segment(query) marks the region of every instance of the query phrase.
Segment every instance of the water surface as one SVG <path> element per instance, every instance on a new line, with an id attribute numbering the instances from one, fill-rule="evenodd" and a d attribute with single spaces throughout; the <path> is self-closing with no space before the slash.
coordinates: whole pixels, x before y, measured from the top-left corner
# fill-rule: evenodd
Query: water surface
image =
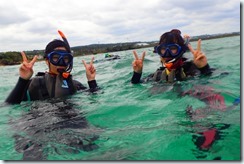
<path id="1" fill-rule="evenodd" d="M 211 160 L 215 159 L 228 160 L 240 160 L 240 105 L 235 106 L 229 110 L 223 111 L 209 111 L 205 103 L 196 98 L 189 96 L 179 97 L 175 86 L 162 86 L 152 83 L 134 85 L 129 82 L 132 75 L 132 64 L 133 58 L 132 51 L 122 51 L 113 53 L 122 56 L 119 60 L 96 62 L 95 66 L 97 70 L 96 80 L 101 89 L 97 94 L 79 93 L 64 100 L 53 100 L 30 102 L 24 102 L 19 105 L 6 106 L 3 103 L 9 93 L 17 82 L 19 65 L 15 66 L 0 66 L 1 75 L 0 98 L 1 105 L 0 126 L 0 156 L 2 160 L 21 160 L 26 154 L 17 151 L 16 144 L 25 143 L 32 143 L 33 147 L 32 155 L 49 160 Z M 200 85 L 213 88 L 215 92 L 223 96 L 227 107 L 232 106 L 233 101 L 240 96 L 240 36 L 202 41 L 202 49 L 205 53 L 211 67 L 216 68 L 215 72 L 209 77 L 197 77 L 178 83 L 184 91 Z M 138 54 L 147 51 L 144 63 L 143 77 L 155 71 L 160 65 L 158 56 L 152 53 L 153 48 L 137 49 Z M 84 68 L 81 60 L 90 61 L 91 56 L 84 56 L 74 58 L 74 64 L 73 77 L 88 86 L 86 81 Z M 195 140 L 201 140 L 203 131 L 211 135 L 214 128 L 216 136 L 211 146 L 205 150 L 198 147 Z M 204 112 L 203 116 L 190 118 L 185 111 L 190 105 L 194 111 L 200 109 Z M 37 62 L 34 67 L 35 72 L 48 70 L 44 62 Z M 97 54 L 94 59 L 104 59 L 104 54 Z M 196 47 L 196 42 L 192 42 L 193 47 Z M 192 58 L 191 53 L 185 55 Z M 86 149 L 83 145 L 90 145 Z M 20 143 L 15 142 L 19 139 Z"/>

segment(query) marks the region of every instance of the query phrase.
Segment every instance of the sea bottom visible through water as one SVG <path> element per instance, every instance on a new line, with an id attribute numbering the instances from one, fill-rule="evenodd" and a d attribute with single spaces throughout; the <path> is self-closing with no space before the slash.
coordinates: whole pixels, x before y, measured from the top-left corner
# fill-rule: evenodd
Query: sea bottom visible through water
<path id="1" fill-rule="evenodd" d="M 131 84 L 133 55 L 131 50 L 127 51 L 114 52 L 120 59 L 108 61 L 103 61 L 104 54 L 95 55 L 96 62 L 94 64 L 97 70 L 96 80 L 101 89 L 96 93 L 80 92 L 72 96 L 61 99 L 52 99 L 43 101 L 23 102 L 17 105 L 5 105 L 4 101 L 15 85 L 18 79 L 18 71 L 19 65 L 13 66 L 1 66 L 0 107 L 1 112 L 0 119 L 0 154 L 1 160 L 87 160 L 91 161 L 96 160 L 171 160 L 175 161 L 208 160 L 218 160 L 237 161 L 241 160 L 240 115 L 240 104 L 235 102 L 240 96 L 240 36 L 202 41 L 202 49 L 207 56 L 209 65 L 215 69 L 211 76 L 203 76 L 191 78 L 183 82 L 179 82 L 174 85 L 166 84 L 159 84 L 150 82 L 136 85 Z M 160 67 L 159 56 L 152 52 L 153 48 L 137 49 L 137 53 L 147 52 L 144 63 L 142 76 L 145 77 Z M 88 86 L 84 68 L 81 60 L 90 61 L 91 56 L 74 57 L 73 78 Z M 218 106 L 208 105 L 202 101 L 200 97 L 190 95 L 199 93 L 203 96 L 215 93 L 212 100 L 217 102 L 223 97 L 224 104 Z M 34 68 L 35 73 L 47 70 L 44 62 L 36 62 Z M 192 58 L 191 54 L 187 51 L 186 56 Z M 192 42 L 192 46 L 196 48 L 196 42 Z M 179 94 L 179 91 L 192 94 Z"/>

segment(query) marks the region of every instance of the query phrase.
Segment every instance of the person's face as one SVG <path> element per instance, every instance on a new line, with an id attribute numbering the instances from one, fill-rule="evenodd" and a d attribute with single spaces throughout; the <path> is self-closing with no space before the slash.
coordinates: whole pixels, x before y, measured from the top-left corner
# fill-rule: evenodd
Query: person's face
<path id="1" fill-rule="evenodd" d="M 50 62 L 48 61 L 50 60 L 46 59 L 46 63 L 49 67 L 49 73 L 55 74 L 58 75 L 59 74 L 58 69 L 62 69 L 66 70 L 67 66 L 58 66 L 54 65 Z M 67 50 L 63 47 L 58 47 L 53 50 L 62 50 L 66 51 Z M 54 55 L 53 60 L 57 59 L 55 60 L 58 60 L 58 56 L 56 59 Z M 66 60 L 65 57 L 64 60 Z"/>
<path id="2" fill-rule="evenodd" d="M 161 64 L 166 63 L 175 58 L 179 55 L 181 51 L 181 47 L 177 44 L 160 44 L 162 45 L 158 46 L 157 51 L 158 51 L 161 58 L 161 63 L 163 63 Z"/>

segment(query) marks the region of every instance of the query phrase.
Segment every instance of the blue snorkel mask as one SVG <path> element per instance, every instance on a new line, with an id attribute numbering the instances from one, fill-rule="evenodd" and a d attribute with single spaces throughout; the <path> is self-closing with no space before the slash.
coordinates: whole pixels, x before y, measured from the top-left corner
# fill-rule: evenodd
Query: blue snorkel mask
<path id="1" fill-rule="evenodd" d="M 177 61 L 185 52 L 185 51 L 180 45 L 176 44 L 161 44 L 155 47 L 155 52 L 163 58 L 173 58 L 170 60 L 166 62 L 168 63 L 173 63 Z"/>
<path id="2" fill-rule="evenodd" d="M 180 55 L 180 54 L 182 50 L 181 46 L 180 46 L 177 44 L 160 44 L 160 45 L 156 47 L 156 51 L 161 57 L 165 58 L 169 57 L 167 58 L 175 58 Z"/>
<path id="3" fill-rule="evenodd" d="M 54 65 L 57 66 L 64 66 L 66 67 L 73 64 L 73 55 L 72 57 L 71 53 L 68 52 L 63 50 L 55 50 L 53 51 L 47 55 L 48 60 Z"/>

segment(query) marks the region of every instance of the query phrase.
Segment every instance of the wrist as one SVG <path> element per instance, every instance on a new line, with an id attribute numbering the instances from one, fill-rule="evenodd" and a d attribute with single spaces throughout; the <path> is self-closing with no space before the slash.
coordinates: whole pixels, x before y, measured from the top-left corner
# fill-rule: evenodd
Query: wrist
<path id="1" fill-rule="evenodd" d="M 88 81 L 89 88 L 92 89 L 97 88 L 97 85 L 96 80 L 91 80 L 93 81 Z"/>
<path id="2" fill-rule="evenodd" d="M 25 82 L 23 81 L 29 81 L 30 79 L 31 78 L 27 79 L 20 76 L 19 77 L 19 81 Z"/>
<path id="3" fill-rule="evenodd" d="M 26 80 L 30 80 L 31 76 L 29 77 L 25 77 L 19 76 L 21 79 Z"/>
<path id="4" fill-rule="evenodd" d="M 135 70 L 133 71 L 139 74 L 142 74 L 142 69 L 140 70 Z"/>
<path id="5" fill-rule="evenodd" d="M 92 81 L 96 79 L 95 78 L 87 78 L 88 81 Z"/>

